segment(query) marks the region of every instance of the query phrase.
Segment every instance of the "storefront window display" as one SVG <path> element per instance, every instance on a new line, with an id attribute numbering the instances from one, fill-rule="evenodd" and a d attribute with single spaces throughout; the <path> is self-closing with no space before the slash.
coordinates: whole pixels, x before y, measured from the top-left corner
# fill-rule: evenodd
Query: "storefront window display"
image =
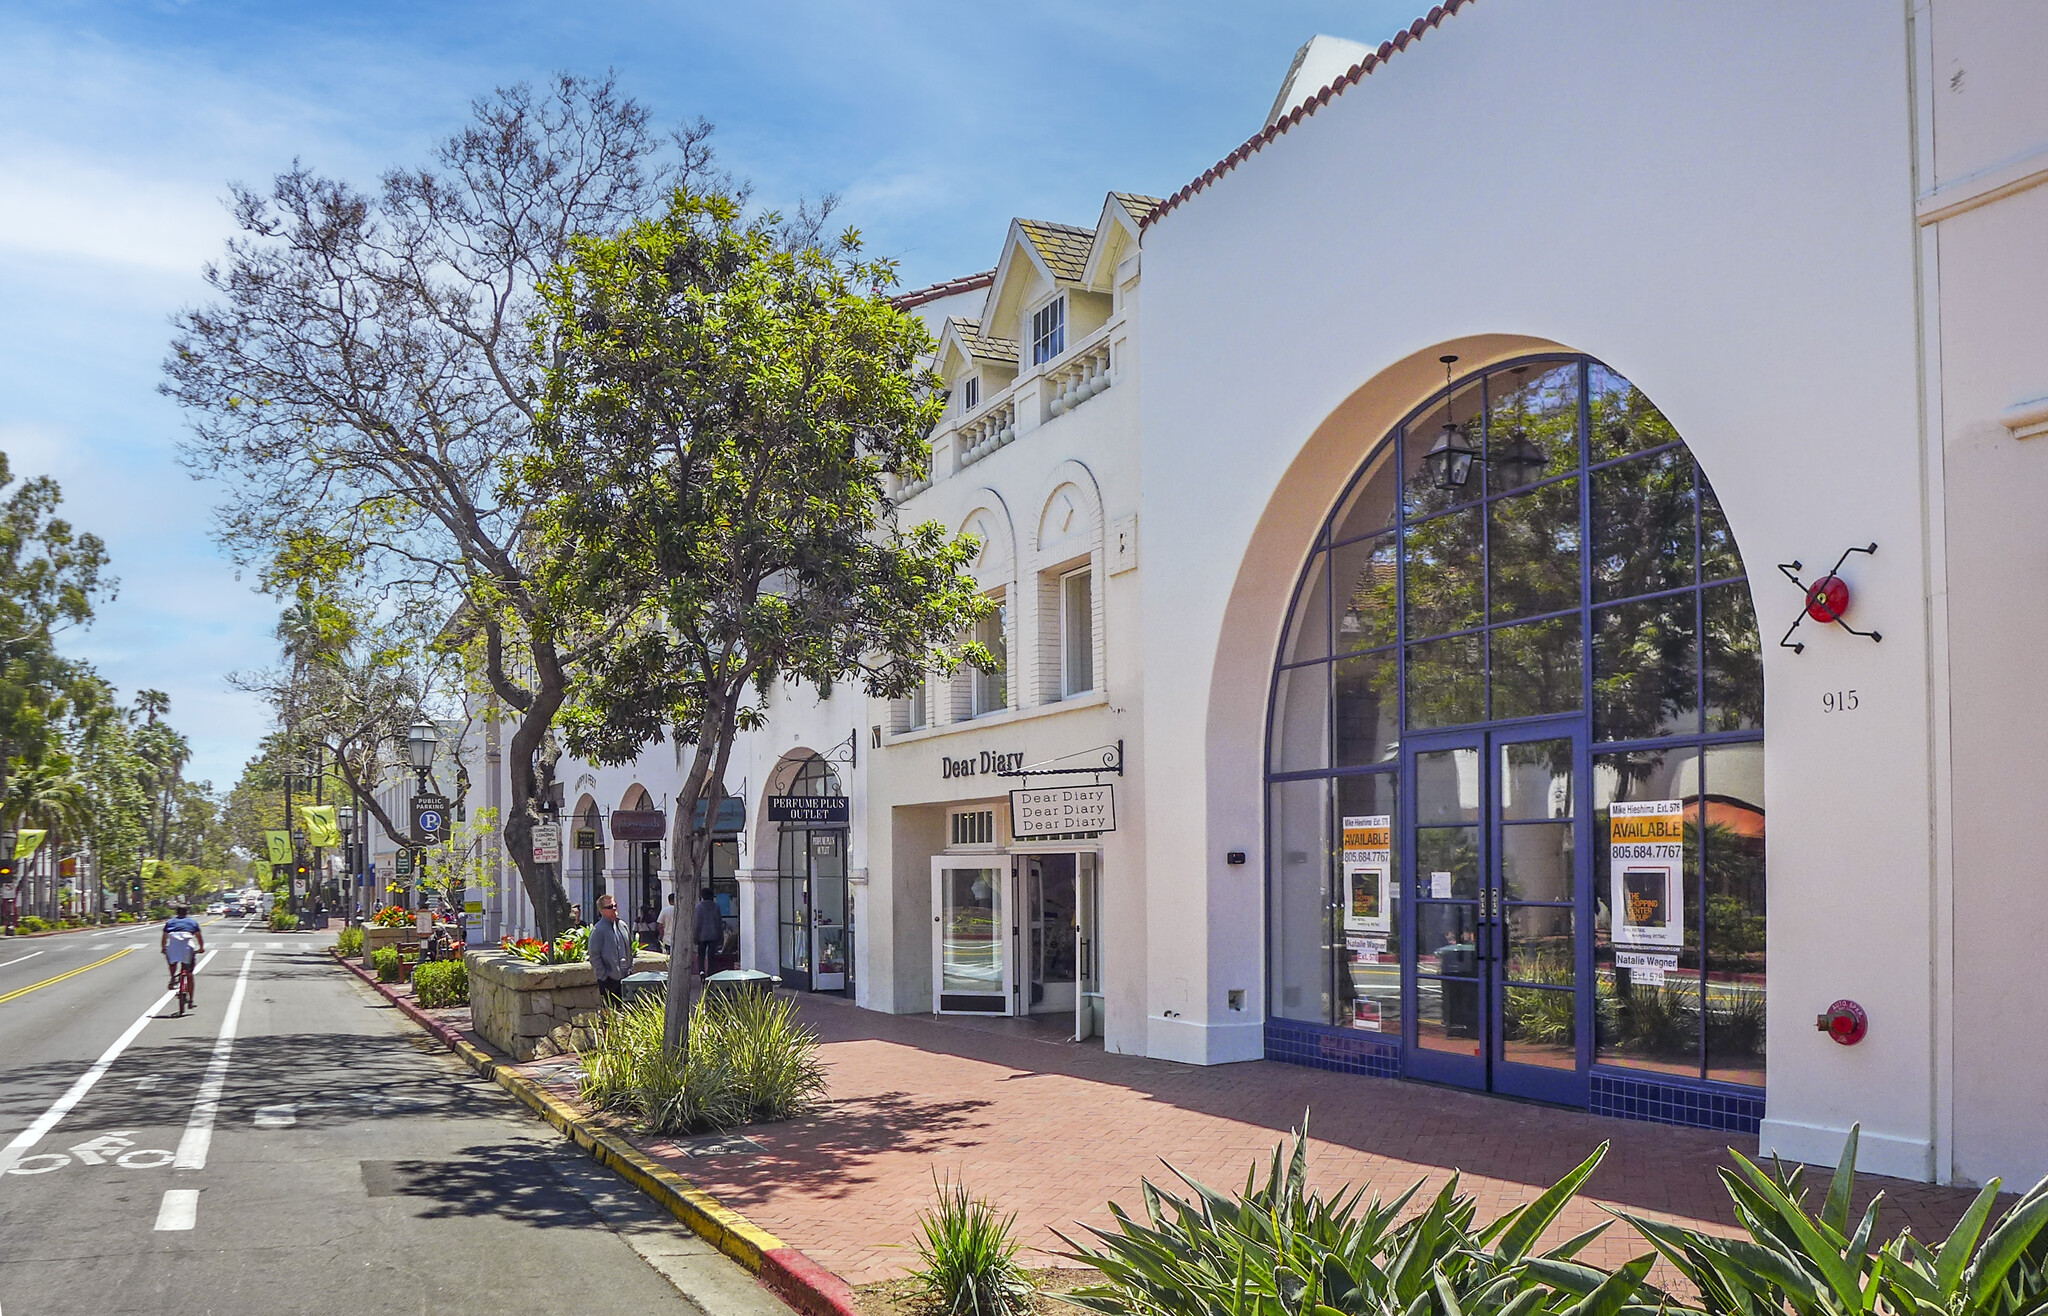
<path id="1" fill-rule="evenodd" d="M 1710 485 L 1669 421 L 1628 380 L 1588 357 L 1541 357 L 1507 363 L 1454 382 L 1375 447 L 1324 525 L 1300 578 L 1275 672 L 1268 752 L 1269 992 L 1275 1018 L 1381 1034 L 1417 1075 L 1557 1100 L 1582 1100 L 1594 1064 L 1757 1086 L 1764 1082 L 1762 686 L 1758 632 L 1740 556 Z"/>

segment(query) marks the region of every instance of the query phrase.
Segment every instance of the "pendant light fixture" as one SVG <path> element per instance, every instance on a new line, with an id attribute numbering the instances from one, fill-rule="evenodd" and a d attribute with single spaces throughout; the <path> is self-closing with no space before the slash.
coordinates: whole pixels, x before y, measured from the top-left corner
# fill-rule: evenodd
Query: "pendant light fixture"
<path id="1" fill-rule="evenodd" d="M 1455 421 L 1453 413 L 1453 399 L 1450 393 L 1452 365 L 1460 358 L 1455 353 L 1439 357 L 1446 370 L 1446 419 L 1435 442 L 1424 458 L 1437 488 L 1448 491 L 1461 490 L 1468 483 L 1473 463 L 1480 455 Z"/>
<path id="2" fill-rule="evenodd" d="M 1500 467 L 1503 487 L 1512 489 L 1523 487 L 1540 479 L 1548 464 L 1547 458 L 1541 446 L 1530 438 L 1526 425 L 1526 395 L 1523 386 L 1528 367 L 1520 366 L 1513 369 L 1516 380 L 1516 422 L 1504 445 L 1504 451 L 1487 459 Z"/>

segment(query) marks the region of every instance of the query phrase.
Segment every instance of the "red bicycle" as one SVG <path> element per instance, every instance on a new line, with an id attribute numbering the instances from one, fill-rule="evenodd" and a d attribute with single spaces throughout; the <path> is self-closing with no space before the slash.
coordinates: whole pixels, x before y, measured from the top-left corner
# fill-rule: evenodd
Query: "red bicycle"
<path id="1" fill-rule="evenodd" d="M 184 961 L 177 964 L 174 969 L 174 981 L 178 995 L 179 1006 L 178 1014 L 181 1018 L 195 1003 L 194 984 L 194 964 L 190 961 Z"/>

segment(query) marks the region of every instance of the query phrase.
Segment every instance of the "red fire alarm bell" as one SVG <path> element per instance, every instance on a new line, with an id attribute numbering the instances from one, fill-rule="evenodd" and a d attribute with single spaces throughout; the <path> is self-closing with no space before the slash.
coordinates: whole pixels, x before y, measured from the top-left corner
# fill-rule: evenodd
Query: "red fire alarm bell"
<path id="1" fill-rule="evenodd" d="M 1828 1034 L 1838 1045 L 1853 1045 L 1864 1039 L 1868 1029 L 1867 1015 L 1863 1008 L 1853 1000 L 1842 999 L 1835 1002 L 1817 1018 L 1817 1029 Z"/>
<path id="2" fill-rule="evenodd" d="M 1806 613 L 1809 618 L 1820 623 L 1837 622 L 1846 614 L 1850 599 L 1849 587 L 1840 577 L 1827 574 L 1808 588 Z"/>

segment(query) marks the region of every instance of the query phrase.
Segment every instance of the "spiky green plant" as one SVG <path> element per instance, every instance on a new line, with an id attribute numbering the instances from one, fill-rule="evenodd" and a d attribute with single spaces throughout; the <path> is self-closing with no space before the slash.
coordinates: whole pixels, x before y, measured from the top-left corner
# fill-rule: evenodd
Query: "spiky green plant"
<path id="1" fill-rule="evenodd" d="M 943 1305 L 949 1316 L 1007 1316 L 1028 1310 L 1032 1287 L 1016 1259 L 1021 1245 L 1014 1233 L 1015 1215 L 1001 1216 L 986 1199 L 971 1195 L 963 1181 L 939 1181 L 934 1174 L 935 1205 L 918 1215 L 920 1266 L 914 1273 L 935 1302 Z"/>

